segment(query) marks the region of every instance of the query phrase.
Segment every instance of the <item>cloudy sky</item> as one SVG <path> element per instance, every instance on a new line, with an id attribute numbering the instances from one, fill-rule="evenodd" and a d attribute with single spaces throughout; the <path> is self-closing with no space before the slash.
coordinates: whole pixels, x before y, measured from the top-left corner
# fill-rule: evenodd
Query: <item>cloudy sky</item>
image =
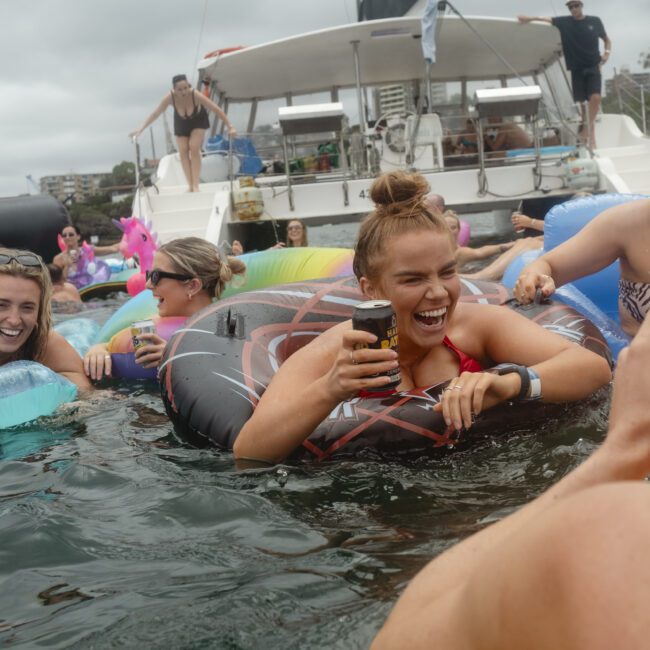
<path id="1" fill-rule="evenodd" d="M 0 0 L 0 21 L 3 31 L 0 47 L 0 197 L 28 192 L 27 174 L 37 181 L 42 175 L 109 171 L 117 162 L 134 157 L 127 133 L 140 125 L 169 88 L 171 75 L 184 71 L 192 78 L 197 58 L 209 50 L 236 45 L 252 45 L 303 32 L 355 21 L 357 0 L 22 0 L 15 2 Z M 622 5 L 603 0 L 586 0 L 586 12 L 601 16 L 613 43 L 613 53 L 605 77 L 609 77 L 613 68 L 628 64 L 633 71 L 639 71 L 639 53 L 650 48 L 647 32 L 648 0 L 628 0 Z M 454 0 L 453 4 L 465 15 L 513 16 L 518 13 L 541 15 L 566 14 L 563 0 Z M 142 140 L 146 157 L 152 155 L 148 137 Z M 159 155 L 163 144 L 157 143 Z"/>

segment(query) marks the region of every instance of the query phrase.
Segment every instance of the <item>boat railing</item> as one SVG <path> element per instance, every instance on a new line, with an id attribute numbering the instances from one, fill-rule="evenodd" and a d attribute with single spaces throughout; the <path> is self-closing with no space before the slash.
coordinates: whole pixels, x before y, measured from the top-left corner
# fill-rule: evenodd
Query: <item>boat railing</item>
<path id="1" fill-rule="evenodd" d="M 614 84 L 617 96 L 620 112 L 630 115 L 640 126 L 644 135 L 648 135 L 647 126 L 645 89 L 644 85 L 639 83 L 623 71 L 617 73 L 614 69 Z"/>
<path id="2" fill-rule="evenodd" d="M 440 117 L 444 130 L 442 140 L 443 164 L 427 164 L 423 156 L 409 160 L 407 149 L 413 149 L 404 134 L 402 142 L 387 141 L 388 128 L 379 126 L 376 131 L 369 129 L 366 134 L 365 150 L 359 146 L 354 130 L 345 134 L 345 151 L 348 179 L 371 179 L 383 171 L 400 168 L 411 168 L 428 174 L 452 169 L 470 169 L 479 167 L 476 125 L 475 119 L 462 112 L 453 113 L 448 112 Z M 343 175 L 341 145 L 333 133 L 330 139 L 321 135 L 291 136 L 287 138 L 289 170 L 285 168 L 281 134 L 276 132 L 261 133 L 255 132 L 239 134 L 251 139 L 263 164 L 263 170 L 260 175 L 267 186 L 280 185 L 286 182 L 287 171 L 291 176 L 292 183 L 331 181 Z M 575 139 L 565 136 L 566 132 L 561 123 L 553 124 L 542 118 L 539 122 L 541 145 L 551 147 L 575 144 Z M 534 156 L 521 152 L 515 157 L 505 157 L 503 152 L 485 151 L 485 166 L 492 166 L 527 162 Z M 550 149 L 542 153 L 546 158 L 554 156 L 557 151 Z M 530 128 L 530 123 L 516 122 L 523 128 Z M 416 149 L 419 154 L 427 148 L 419 144 Z M 400 132 L 397 128 L 390 133 Z"/>

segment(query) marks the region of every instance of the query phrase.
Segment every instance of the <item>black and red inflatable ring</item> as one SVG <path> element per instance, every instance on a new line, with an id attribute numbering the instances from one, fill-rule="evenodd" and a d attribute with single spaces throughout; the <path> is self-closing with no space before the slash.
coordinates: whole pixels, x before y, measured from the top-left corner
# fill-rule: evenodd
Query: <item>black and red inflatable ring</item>
<path id="1" fill-rule="evenodd" d="M 199 313 L 171 338 L 164 355 L 159 374 L 162 397 L 178 436 L 197 446 L 213 445 L 229 450 L 280 365 L 295 351 L 332 326 L 351 317 L 353 307 L 363 299 L 354 277 L 347 277 L 288 284 L 240 294 L 216 303 Z M 380 398 L 356 398 L 340 404 L 318 427 L 295 453 L 296 458 L 322 459 L 369 454 L 384 458 L 425 453 L 431 449 L 453 445 L 458 441 L 458 432 L 448 433 L 442 416 L 433 410 L 446 383 Z M 611 360 L 608 346 L 596 327 L 572 308 L 555 302 L 523 307 L 513 302 L 507 288 L 500 284 L 462 279 L 461 301 L 508 305 L 534 321 Z M 481 436 L 514 429 L 548 416 L 554 406 L 537 403 L 509 403 L 486 411 L 464 436 Z"/>

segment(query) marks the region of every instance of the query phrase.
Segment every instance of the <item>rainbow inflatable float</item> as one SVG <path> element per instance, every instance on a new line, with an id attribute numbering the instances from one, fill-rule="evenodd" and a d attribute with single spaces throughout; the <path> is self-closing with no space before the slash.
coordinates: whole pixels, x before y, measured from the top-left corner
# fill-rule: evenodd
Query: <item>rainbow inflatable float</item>
<path id="1" fill-rule="evenodd" d="M 353 253 L 352 249 L 307 247 L 270 250 L 246 254 L 239 257 L 245 262 L 247 269 L 244 281 L 230 284 L 222 294 L 224 299 L 246 291 L 252 291 L 273 285 L 327 277 L 340 277 L 352 274 Z M 145 369 L 135 363 L 130 330 L 131 324 L 138 320 L 152 319 L 160 336 L 166 340 L 185 323 L 183 317 L 168 317 L 162 318 L 157 315 L 157 302 L 149 289 L 135 296 L 124 305 L 107 321 L 98 334 L 97 342 L 109 343 L 109 351 L 112 357 L 112 376 L 118 378 L 150 379 L 156 376 L 156 369 Z"/>

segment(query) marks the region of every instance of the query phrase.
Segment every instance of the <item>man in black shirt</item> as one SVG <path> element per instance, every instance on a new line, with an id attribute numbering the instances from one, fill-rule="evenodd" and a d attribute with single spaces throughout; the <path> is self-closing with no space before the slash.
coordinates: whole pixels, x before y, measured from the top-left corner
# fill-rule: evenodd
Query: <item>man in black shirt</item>
<path id="1" fill-rule="evenodd" d="M 600 71 L 601 65 L 607 62 L 611 51 L 611 42 L 606 33 L 602 22 L 599 17 L 585 15 L 582 10 L 583 4 L 581 0 L 569 0 L 565 3 L 572 15 L 559 17 L 543 17 L 517 16 L 520 22 L 542 21 L 553 25 L 559 30 L 567 69 L 571 71 L 574 101 L 580 102 L 583 125 L 581 129 L 581 138 L 589 143 L 592 147 L 596 147 L 594 135 L 594 122 L 600 106 L 602 80 Z M 585 135 L 584 125 L 587 117 L 584 103 L 588 102 L 588 116 L 589 132 L 588 139 Z M 605 48 L 601 56 L 599 49 L 598 39 L 603 39 Z"/>

